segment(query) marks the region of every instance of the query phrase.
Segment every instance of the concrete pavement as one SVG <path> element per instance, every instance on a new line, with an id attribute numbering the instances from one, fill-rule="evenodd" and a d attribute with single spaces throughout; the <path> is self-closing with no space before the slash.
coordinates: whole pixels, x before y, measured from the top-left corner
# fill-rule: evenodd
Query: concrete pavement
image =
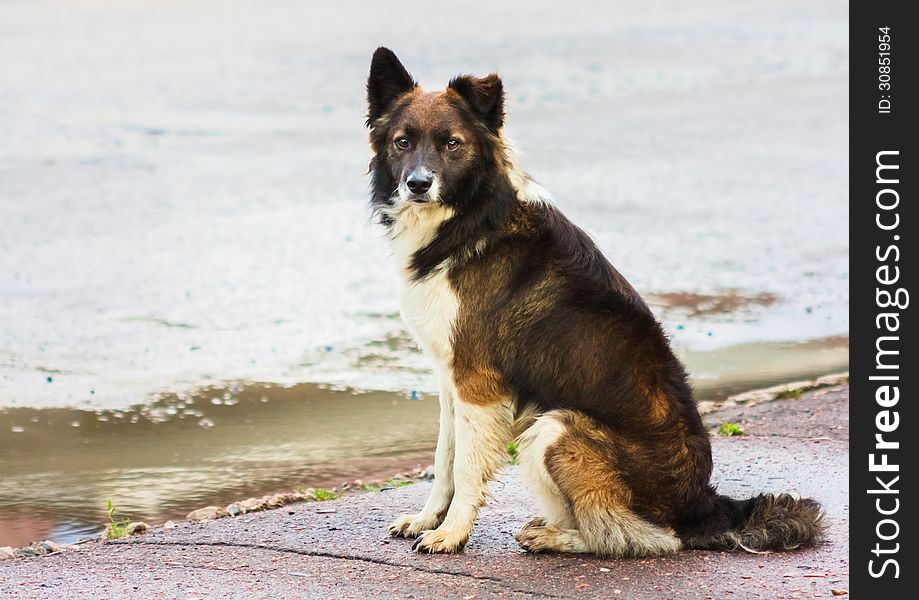
<path id="1" fill-rule="evenodd" d="M 151 533 L 109 544 L 88 544 L 52 556 L 0 561 L 0 598 L 25 598 L 411 598 L 570 597 L 589 598 L 826 598 L 844 594 L 848 587 L 848 385 L 808 392 L 799 398 L 748 407 L 736 407 L 708 415 L 705 420 L 714 427 L 725 420 L 742 424 L 748 435 L 714 439 L 715 478 L 722 491 L 738 497 L 762 491 L 792 491 L 818 498 L 825 506 L 830 521 L 829 540 L 818 548 L 796 553 L 755 555 L 692 551 L 672 557 L 642 560 L 614 560 L 572 555 L 529 555 L 521 552 L 510 535 L 537 513 L 513 466 L 505 470 L 493 487 L 493 497 L 483 511 L 465 552 L 457 555 L 419 555 L 411 551 L 411 541 L 387 537 L 386 524 L 398 514 L 419 509 L 431 484 L 424 482 L 390 491 L 353 496 L 330 502 L 292 504 L 276 510 L 201 523 L 183 522 L 173 529 L 155 528 Z"/>

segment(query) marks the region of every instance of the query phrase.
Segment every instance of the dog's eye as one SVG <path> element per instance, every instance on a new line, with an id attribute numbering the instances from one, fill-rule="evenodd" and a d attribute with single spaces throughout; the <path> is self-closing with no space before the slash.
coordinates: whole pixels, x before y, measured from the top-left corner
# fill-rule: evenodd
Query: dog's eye
<path id="1" fill-rule="evenodd" d="M 402 150 L 406 150 L 410 148 L 410 142 L 408 138 L 403 136 L 396 139 L 394 143 L 397 148 Z"/>
<path id="2" fill-rule="evenodd" d="M 456 150 L 460 145 L 460 144 L 459 140 L 455 139 L 450 139 L 446 144 L 446 148 L 451 151 Z"/>

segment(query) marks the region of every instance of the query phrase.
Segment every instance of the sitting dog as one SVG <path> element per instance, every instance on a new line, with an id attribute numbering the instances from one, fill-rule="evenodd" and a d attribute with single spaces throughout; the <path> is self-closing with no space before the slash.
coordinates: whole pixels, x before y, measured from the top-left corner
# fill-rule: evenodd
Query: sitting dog
<path id="1" fill-rule="evenodd" d="M 710 483 L 712 460 L 709 436 L 697 410 L 685 371 L 648 306 L 583 231 L 551 204 L 548 194 L 520 169 L 513 151 L 503 137 L 504 91 L 498 75 L 455 77 L 443 92 L 424 92 L 391 51 L 380 47 L 373 55 L 367 86 L 373 209 L 386 230 L 402 275 L 402 315 L 419 346 L 433 359 L 440 384 L 440 419 L 433 488 L 421 512 L 399 517 L 389 528 L 393 536 L 417 537 L 414 548 L 422 552 L 457 552 L 465 546 L 496 470 L 505 462 L 507 443 L 519 435 L 518 463 L 545 511 L 514 535 L 521 546 L 531 552 L 577 552 L 616 557 L 657 556 L 688 548 L 759 551 L 801 548 L 818 543 L 823 531 L 823 512 L 816 501 L 779 494 L 737 500 L 718 494 Z"/>

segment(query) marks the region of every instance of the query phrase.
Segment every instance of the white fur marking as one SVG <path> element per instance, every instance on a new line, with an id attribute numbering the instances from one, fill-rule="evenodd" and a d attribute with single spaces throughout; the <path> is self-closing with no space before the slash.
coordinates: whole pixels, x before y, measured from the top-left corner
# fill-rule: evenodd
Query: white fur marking
<path id="1" fill-rule="evenodd" d="M 438 202 L 415 203 L 408 199 L 407 191 L 401 185 L 393 200 L 395 205 L 386 211 L 394 221 L 391 233 L 394 256 L 398 262 L 403 282 L 401 301 L 401 313 L 416 342 L 435 362 L 435 370 L 440 380 L 440 426 L 435 457 L 435 482 L 423 509 L 418 515 L 402 515 L 389 527 L 392 534 L 412 537 L 439 526 L 442 516 L 450 507 L 454 492 L 454 457 L 456 453 L 453 379 L 451 374 L 453 328 L 458 308 L 458 300 L 447 278 L 447 264 L 422 280 L 415 280 L 411 261 L 415 253 L 433 241 L 441 224 L 453 216 L 453 209 Z M 435 200 L 439 192 L 439 183 L 436 179 L 429 193 Z M 446 545 L 461 545 L 466 539 L 452 541 Z"/>
<path id="2" fill-rule="evenodd" d="M 449 365 L 452 359 L 452 344 L 453 326 L 458 308 L 458 300 L 448 281 L 446 271 L 441 270 L 420 281 L 407 281 L 402 294 L 402 315 L 417 342 L 437 363 L 441 369 L 449 370 Z"/>
<path id="3" fill-rule="evenodd" d="M 554 444 L 564 432 L 564 427 L 558 418 L 550 412 L 539 417 L 519 438 L 518 462 L 521 466 L 525 480 L 529 485 L 536 496 L 543 511 L 547 524 L 562 529 L 576 529 L 576 524 L 567 501 L 546 468 L 545 457 L 547 449 Z"/>
<path id="4" fill-rule="evenodd" d="M 458 307 L 458 300 L 448 281 L 446 269 L 440 269 L 422 280 L 413 279 L 414 271 L 411 265 L 412 256 L 434 239 L 441 224 L 453 216 L 453 209 L 438 203 L 423 203 L 403 202 L 395 196 L 396 206 L 387 211 L 394 221 L 391 234 L 395 258 L 399 264 L 403 281 L 401 304 L 401 313 L 416 341 L 424 351 L 434 358 L 439 369 L 444 369 L 449 376 L 449 364 L 452 359 L 452 333 Z"/>
<path id="5" fill-rule="evenodd" d="M 424 533 L 417 546 L 420 551 L 439 552 L 455 552 L 465 544 L 472 530 L 479 509 L 484 503 L 488 494 L 488 483 L 505 458 L 513 417 L 513 402 L 508 398 L 484 406 L 468 403 L 457 397 L 454 407 L 454 422 L 456 430 L 456 452 L 454 464 L 454 497 L 444 521 L 436 530 Z"/>
<path id="6" fill-rule="evenodd" d="M 420 513 L 402 515 L 390 525 L 390 534 L 408 537 L 416 537 L 423 531 L 438 527 L 451 504 L 454 492 L 454 476 L 453 472 L 455 447 L 454 403 L 449 376 L 441 374 L 439 431 L 434 462 L 435 477 L 432 488 Z"/>
<path id="7" fill-rule="evenodd" d="M 425 196 L 426 203 L 416 203 L 412 201 L 413 194 L 408 187 L 405 181 L 401 182 L 398 187 L 396 192 L 400 203 L 421 205 L 422 206 L 426 204 L 431 205 L 436 205 L 440 203 L 440 179 L 434 176 L 431 186 Z"/>
<path id="8" fill-rule="evenodd" d="M 525 202 L 552 204 L 552 198 L 550 193 L 527 174 L 520 165 L 516 149 L 510 140 L 504 137 L 503 157 L 509 180 L 516 193 L 518 200 Z"/>

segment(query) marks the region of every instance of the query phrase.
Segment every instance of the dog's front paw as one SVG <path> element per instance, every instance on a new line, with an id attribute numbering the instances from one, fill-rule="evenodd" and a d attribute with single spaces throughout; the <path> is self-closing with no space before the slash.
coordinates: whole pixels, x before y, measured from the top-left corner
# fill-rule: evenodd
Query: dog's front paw
<path id="1" fill-rule="evenodd" d="M 397 537 L 416 538 L 422 531 L 434 529 L 441 523 L 437 515 L 427 515 L 421 513 L 416 515 L 410 514 L 404 514 L 397 518 L 389 527 L 389 532 L 391 536 Z"/>
<path id="2" fill-rule="evenodd" d="M 448 528 L 442 526 L 433 530 L 422 531 L 412 548 L 421 553 L 451 553 L 460 552 L 468 540 L 469 534 L 467 530 Z"/>

